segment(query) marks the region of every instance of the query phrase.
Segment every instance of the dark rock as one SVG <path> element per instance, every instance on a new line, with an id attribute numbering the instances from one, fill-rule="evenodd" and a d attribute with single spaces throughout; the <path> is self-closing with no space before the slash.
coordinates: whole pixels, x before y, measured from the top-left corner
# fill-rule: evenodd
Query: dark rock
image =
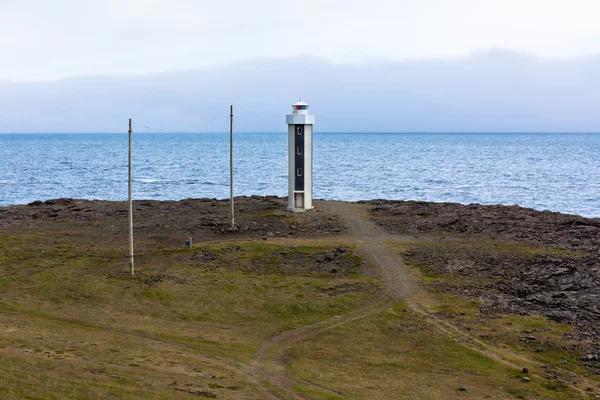
<path id="1" fill-rule="evenodd" d="M 336 258 L 335 257 L 334 255 L 330 253 L 326 253 L 323 257 L 324 260 L 327 261 L 332 261 Z"/>
<path id="2" fill-rule="evenodd" d="M 218 259 L 218 255 L 205 249 L 203 249 L 199 252 L 194 252 L 192 259 L 196 261 L 213 261 Z"/>
<path id="3" fill-rule="evenodd" d="M 106 373 L 106 370 L 104 369 L 99 368 L 97 369 L 91 369 L 88 371 L 94 374 L 102 374 Z"/>

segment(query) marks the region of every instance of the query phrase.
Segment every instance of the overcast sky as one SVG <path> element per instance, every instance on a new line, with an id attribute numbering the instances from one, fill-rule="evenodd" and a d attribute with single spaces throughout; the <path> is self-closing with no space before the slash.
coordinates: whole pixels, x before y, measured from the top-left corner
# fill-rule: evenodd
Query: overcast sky
<path id="1" fill-rule="evenodd" d="M 0 80 L 11 81 L 49 80 L 76 75 L 116 75 L 205 68 L 260 58 L 285 58 L 307 55 L 335 63 L 367 63 L 377 60 L 395 61 L 437 58 L 455 58 L 486 49 L 503 48 L 547 58 L 574 58 L 600 54 L 600 0 L 303 0 L 299 1 L 267 0 L 238 1 L 172 0 L 0 0 Z"/>

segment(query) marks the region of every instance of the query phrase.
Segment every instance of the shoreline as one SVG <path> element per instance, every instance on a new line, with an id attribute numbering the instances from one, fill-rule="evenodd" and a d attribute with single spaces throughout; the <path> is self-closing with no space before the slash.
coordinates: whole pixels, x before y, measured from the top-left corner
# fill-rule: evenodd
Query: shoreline
<path id="1" fill-rule="evenodd" d="M 330 199 L 318 198 L 313 201 L 324 202 L 338 202 L 362 204 L 393 203 L 404 203 L 423 204 L 471 207 L 496 207 L 517 208 L 538 213 L 549 213 L 600 221 L 600 216 L 587 216 L 579 214 L 546 209 L 538 209 L 517 204 L 485 203 L 465 203 L 450 201 L 436 201 L 405 199 L 397 199 L 379 198 L 356 200 Z M 43 200 L 35 200 L 25 203 L 20 203 L 4 205 L 0 204 L 0 209 L 14 207 L 41 205 L 45 204 L 48 205 L 57 204 L 63 202 L 107 202 L 122 203 L 128 201 L 125 199 L 114 200 L 110 199 L 91 199 L 71 197 L 60 197 Z M 135 199 L 132 202 L 158 202 L 173 203 L 189 201 L 206 201 L 229 202 L 229 198 L 191 197 L 192 198 L 172 199 L 153 199 L 149 198 Z M 234 196 L 234 201 L 254 198 L 279 199 L 287 201 L 287 196 L 267 195 L 242 195 L 238 196 Z"/>

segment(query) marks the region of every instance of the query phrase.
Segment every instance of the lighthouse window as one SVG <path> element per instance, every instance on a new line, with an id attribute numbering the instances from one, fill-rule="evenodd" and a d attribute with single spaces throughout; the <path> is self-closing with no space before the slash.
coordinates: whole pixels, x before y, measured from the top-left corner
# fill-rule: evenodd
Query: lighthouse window
<path id="1" fill-rule="evenodd" d="M 300 135 L 302 134 L 302 130 L 301 128 L 303 127 L 299 126 L 297 128 L 297 134 Z"/>
<path id="2" fill-rule="evenodd" d="M 302 155 L 302 147 L 298 146 L 300 147 L 297 147 L 297 153 L 298 155 Z"/>
<path id="3" fill-rule="evenodd" d="M 302 176 L 302 168 L 297 168 L 297 176 Z"/>

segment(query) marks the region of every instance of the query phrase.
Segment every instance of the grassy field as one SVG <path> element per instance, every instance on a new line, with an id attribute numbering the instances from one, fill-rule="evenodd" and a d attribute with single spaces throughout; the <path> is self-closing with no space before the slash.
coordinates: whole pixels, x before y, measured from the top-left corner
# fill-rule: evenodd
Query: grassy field
<path id="1" fill-rule="evenodd" d="M 67 229 L 57 223 L 53 229 L 0 231 L 0 399 L 97 399 L 101 398 L 146 399 L 197 398 L 254 399 L 291 396 L 262 379 L 272 371 L 283 370 L 298 398 L 331 399 L 343 398 L 374 399 L 534 398 L 539 399 L 576 398 L 582 395 L 528 365 L 530 374 L 484 353 L 444 329 L 437 319 L 442 314 L 455 326 L 501 348 L 507 348 L 538 363 L 558 364 L 567 359 L 566 370 L 586 374 L 561 334 L 571 328 L 550 323 L 539 317 L 508 316 L 500 320 L 487 320 L 478 315 L 478 303 L 436 292 L 393 304 L 382 299 L 377 267 L 364 262 L 356 253 L 354 240 L 348 237 L 214 240 L 196 243 L 192 249 L 164 245 L 149 238 L 139 238 L 136 276 L 131 277 L 127 271 L 126 246 L 108 233 L 90 238 L 84 229 Z M 262 363 L 258 354 L 277 334 L 310 331 L 288 348 L 273 340 L 269 352 L 285 354 L 282 366 Z M 536 345 L 519 341 L 524 330 L 534 330 L 548 345 L 539 353 Z M 443 277 L 418 275 L 425 286 Z"/>
<path id="2" fill-rule="evenodd" d="M 261 342 L 280 331 L 314 323 L 362 306 L 377 290 L 377 282 L 360 274 L 360 260 L 349 251 L 342 256 L 346 270 L 342 273 L 310 271 L 310 263 L 334 247 L 298 246 L 293 247 L 254 241 L 212 243 L 189 250 L 179 249 L 146 251 L 137 258 L 136 277 L 129 277 L 123 248 L 97 243 L 86 251 L 77 244 L 56 235 L 2 234 L 0 240 L 1 277 L 0 282 L 0 351 L 3 360 L 0 364 L 0 397 L 31 398 L 164 398 L 196 396 L 227 398 L 256 398 L 247 367 Z"/>
<path id="3" fill-rule="evenodd" d="M 340 394 L 317 395 L 313 393 L 315 398 L 337 398 L 382 399 L 403 398 L 426 399 L 480 398 L 536 398 L 540 399 L 571 398 L 575 396 L 571 390 L 553 387 L 549 380 L 532 377 L 530 382 L 523 382 L 520 378 L 530 376 L 517 369 L 508 367 L 470 348 L 459 341 L 449 338 L 432 323 L 413 311 L 408 304 L 399 303 L 374 316 L 329 332 L 314 340 L 302 343 L 295 351 L 295 360 L 292 366 L 294 373 L 306 380 L 313 382 L 326 382 Z M 298 387 L 311 393 L 310 387 Z M 467 390 L 463 392 L 458 389 L 464 385 Z"/>

